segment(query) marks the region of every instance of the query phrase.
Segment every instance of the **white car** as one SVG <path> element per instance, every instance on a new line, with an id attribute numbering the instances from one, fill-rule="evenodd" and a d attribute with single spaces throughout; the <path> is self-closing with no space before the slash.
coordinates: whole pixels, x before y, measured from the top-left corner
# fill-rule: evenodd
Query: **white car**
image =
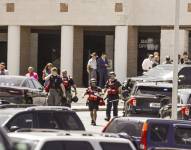
<path id="1" fill-rule="evenodd" d="M 22 144 L 24 143 L 28 143 L 28 147 L 33 150 L 136 150 L 136 149 L 130 140 L 120 138 L 116 135 L 112 134 L 99 134 L 84 132 L 76 132 L 70 131 L 70 132 L 54 130 L 40 129 L 41 130 L 35 129 L 26 129 L 26 132 L 24 129 L 20 131 L 13 133 L 9 133 L 8 136 L 12 139 L 14 143 L 18 143 Z"/>

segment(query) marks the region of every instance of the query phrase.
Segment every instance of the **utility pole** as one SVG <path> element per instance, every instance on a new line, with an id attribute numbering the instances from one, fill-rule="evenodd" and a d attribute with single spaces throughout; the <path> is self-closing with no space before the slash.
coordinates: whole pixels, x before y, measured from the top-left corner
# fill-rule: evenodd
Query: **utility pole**
<path id="1" fill-rule="evenodd" d="M 174 49 L 173 66 L 173 81 L 172 98 L 172 110 L 171 115 L 172 113 L 172 119 L 176 120 L 177 118 L 177 108 L 178 92 L 178 59 L 179 43 L 179 26 L 180 10 L 180 0 L 175 0 L 175 15 L 174 32 Z"/>

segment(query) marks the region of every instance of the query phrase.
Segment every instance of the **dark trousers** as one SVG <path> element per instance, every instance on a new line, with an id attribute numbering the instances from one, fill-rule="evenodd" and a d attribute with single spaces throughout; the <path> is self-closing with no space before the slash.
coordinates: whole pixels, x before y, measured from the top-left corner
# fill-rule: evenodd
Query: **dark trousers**
<path id="1" fill-rule="evenodd" d="M 107 80 L 108 78 L 108 76 L 107 71 L 100 71 L 99 74 L 99 87 L 104 88 Z"/>
<path id="2" fill-rule="evenodd" d="M 111 117 L 111 109 L 113 105 L 113 116 L 116 117 L 118 116 L 118 106 L 119 98 L 115 97 L 109 97 L 107 101 L 106 116 L 106 117 L 110 119 Z"/>

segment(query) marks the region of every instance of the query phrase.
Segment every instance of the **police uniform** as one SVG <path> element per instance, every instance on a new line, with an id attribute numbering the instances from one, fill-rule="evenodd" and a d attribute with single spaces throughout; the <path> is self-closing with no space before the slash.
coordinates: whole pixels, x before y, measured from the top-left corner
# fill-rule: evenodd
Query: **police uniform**
<path id="1" fill-rule="evenodd" d="M 93 109 L 98 110 L 99 108 L 99 100 L 100 98 L 97 94 L 101 92 L 102 91 L 101 88 L 100 88 L 96 86 L 94 87 L 91 86 L 89 87 L 88 88 L 86 91 L 87 96 L 88 94 L 89 109 L 91 111 L 95 110 Z"/>
<path id="2" fill-rule="evenodd" d="M 66 97 L 67 101 L 65 105 L 66 105 L 70 107 L 71 107 L 72 97 L 71 86 L 73 86 L 75 84 L 73 79 L 70 77 L 64 77 L 62 78 L 63 82 L 66 92 Z"/>
<path id="3" fill-rule="evenodd" d="M 113 116 L 118 116 L 118 110 L 119 94 L 119 87 L 121 87 L 121 84 L 117 79 L 113 80 L 109 79 L 106 83 L 107 95 L 107 101 L 106 116 L 108 120 L 111 118 L 111 109 L 113 105 Z"/>
<path id="4" fill-rule="evenodd" d="M 49 88 L 49 91 L 48 98 L 47 102 L 49 106 L 55 106 L 60 105 L 61 100 L 62 98 L 62 94 L 60 85 L 62 84 L 62 80 L 60 76 L 56 75 L 58 76 L 55 76 L 51 75 L 49 81 L 49 86 L 48 84 Z"/>

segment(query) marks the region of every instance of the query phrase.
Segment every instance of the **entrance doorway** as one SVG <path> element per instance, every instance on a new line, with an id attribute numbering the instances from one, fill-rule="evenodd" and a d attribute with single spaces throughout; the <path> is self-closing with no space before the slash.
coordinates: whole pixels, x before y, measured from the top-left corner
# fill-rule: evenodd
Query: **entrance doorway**
<path id="1" fill-rule="evenodd" d="M 147 31 L 148 32 L 144 31 L 139 31 L 138 36 L 138 56 L 137 69 L 137 73 L 138 75 L 142 75 L 143 72 L 142 67 L 142 63 L 144 59 L 148 57 L 149 54 L 153 54 L 154 52 L 158 52 L 160 56 L 160 31 L 156 31 L 155 33 L 155 31 L 151 32 Z"/>
<path id="2" fill-rule="evenodd" d="M 53 65 L 59 69 L 60 67 L 60 59 L 61 37 L 60 33 L 39 33 L 38 40 L 38 73 L 40 76 L 40 81 L 42 81 L 42 72 L 44 68 L 47 63 L 53 63 Z"/>
<path id="3" fill-rule="evenodd" d="M 7 65 L 7 42 L 2 41 L 4 42 L 0 41 L 0 62 L 5 62 Z"/>

